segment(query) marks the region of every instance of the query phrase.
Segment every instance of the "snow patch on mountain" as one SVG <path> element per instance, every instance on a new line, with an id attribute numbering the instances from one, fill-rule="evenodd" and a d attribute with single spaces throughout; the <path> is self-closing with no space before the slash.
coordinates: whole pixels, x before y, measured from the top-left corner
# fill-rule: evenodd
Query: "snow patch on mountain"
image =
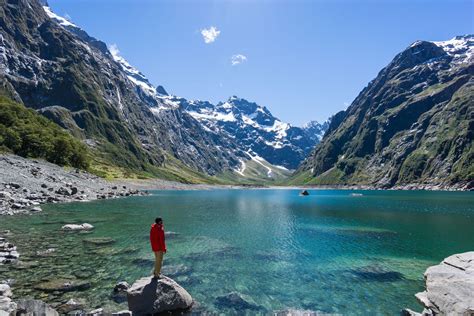
<path id="1" fill-rule="evenodd" d="M 77 27 L 76 25 L 69 21 L 67 19 L 56 14 L 51 10 L 49 6 L 43 6 L 43 8 L 46 13 L 49 17 L 57 22 L 62 26 L 68 26 Z"/>
<path id="2" fill-rule="evenodd" d="M 453 63 L 462 63 L 467 62 L 471 59 L 474 54 L 474 35 L 465 35 L 463 36 L 456 36 L 450 40 L 444 41 L 438 41 L 432 42 L 442 48 L 449 55 L 453 57 Z"/>

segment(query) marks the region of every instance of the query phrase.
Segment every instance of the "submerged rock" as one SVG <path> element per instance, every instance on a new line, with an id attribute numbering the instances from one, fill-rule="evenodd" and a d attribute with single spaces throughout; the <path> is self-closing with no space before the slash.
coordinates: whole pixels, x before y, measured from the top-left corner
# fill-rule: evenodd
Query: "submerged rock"
<path id="1" fill-rule="evenodd" d="M 395 271 L 388 271 L 383 268 L 376 265 L 371 266 L 367 266 L 350 270 L 350 272 L 359 278 L 367 281 L 388 282 L 392 282 L 402 280 L 404 279 L 404 275 L 399 272 Z"/>
<path id="2" fill-rule="evenodd" d="M 190 294 L 176 282 L 170 278 L 163 276 L 158 279 L 151 277 L 145 277 L 136 281 L 127 292 L 127 297 L 129 310 L 134 314 L 154 314 L 167 311 L 186 310 L 191 308 L 193 304 L 193 300 Z"/>
<path id="3" fill-rule="evenodd" d="M 256 304 L 253 300 L 245 295 L 241 294 L 237 292 L 230 292 L 230 293 L 220 296 L 216 298 L 215 303 L 216 307 L 220 308 L 231 309 L 238 311 L 253 310 L 258 310 L 262 308 Z"/>
<path id="4" fill-rule="evenodd" d="M 77 231 L 86 230 L 90 230 L 94 228 L 93 225 L 86 223 L 82 223 L 84 224 L 69 224 L 62 226 L 62 228 L 60 229 L 67 231 Z"/>
<path id="5" fill-rule="evenodd" d="M 90 282 L 81 280 L 61 279 L 52 280 L 38 284 L 33 288 L 46 292 L 52 292 L 56 291 L 61 292 L 78 291 L 87 289 L 91 286 Z"/>
<path id="6" fill-rule="evenodd" d="M 424 306 L 423 315 L 469 315 L 474 314 L 474 251 L 456 254 L 444 259 L 440 264 L 428 268 L 424 274 L 426 286 L 426 290 L 415 295 L 420 304 Z M 406 314 L 414 312 L 407 309 L 402 312 Z"/>
<path id="7" fill-rule="evenodd" d="M 85 300 L 81 299 L 71 299 L 66 302 L 67 303 L 62 304 L 57 307 L 57 311 L 62 314 L 66 314 L 73 311 L 82 310 L 86 304 Z"/>
<path id="8" fill-rule="evenodd" d="M 115 240 L 111 238 L 107 237 L 97 237 L 93 238 L 87 238 L 83 240 L 84 243 L 88 244 L 97 245 L 95 246 L 109 245 L 115 243 Z"/>

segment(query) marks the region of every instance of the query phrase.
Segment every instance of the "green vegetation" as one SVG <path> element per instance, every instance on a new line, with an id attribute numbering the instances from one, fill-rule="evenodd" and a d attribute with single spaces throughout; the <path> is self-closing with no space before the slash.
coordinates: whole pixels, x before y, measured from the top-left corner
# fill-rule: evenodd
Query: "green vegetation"
<path id="1" fill-rule="evenodd" d="M 53 163 L 64 166 L 70 166 L 83 169 L 87 169 L 89 164 L 87 147 L 72 136 L 66 131 L 54 123 L 33 110 L 29 109 L 22 105 L 14 102 L 5 96 L 0 96 L 0 148 L 2 151 L 11 152 L 20 156 L 31 158 L 42 158 Z"/>

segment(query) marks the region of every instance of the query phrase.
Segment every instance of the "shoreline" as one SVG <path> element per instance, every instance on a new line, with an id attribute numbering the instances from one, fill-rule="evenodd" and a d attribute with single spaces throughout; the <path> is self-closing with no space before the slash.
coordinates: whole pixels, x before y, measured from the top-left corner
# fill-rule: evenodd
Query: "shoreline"
<path id="1" fill-rule="evenodd" d="M 148 190 L 270 190 L 363 190 L 378 191 L 382 190 L 391 191 L 428 191 L 451 192 L 468 192 L 474 190 L 470 183 L 460 183 L 451 186 L 444 184 L 415 184 L 399 185 L 388 188 L 384 188 L 374 185 L 297 185 L 293 186 L 283 185 L 257 185 L 236 184 L 230 185 L 208 184 L 189 184 L 159 179 L 121 179 L 107 180 L 78 169 L 64 168 L 39 159 L 29 159 L 9 154 L 0 156 L 0 216 L 4 215 L 27 214 L 41 211 L 41 205 L 52 203 L 62 203 L 117 198 L 135 195 L 146 195 Z"/>
<path id="2" fill-rule="evenodd" d="M 356 190 L 379 191 L 429 191 L 452 192 L 469 192 L 474 191 L 474 188 L 469 188 L 467 183 L 459 184 L 451 186 L 444 184 L 413 184 L 399 185 L 387 188 L 373 185 L 297 185 L 293 186 L 285 185 L 268 185 L 264 184 L 260 185 L 244 185 L 234 184 L 230 185 L 208 184 L 189 184 L 170 181 L 159 179 L 145 179 L 141 180 L 133 179 L 117 179 L 109 181 L 118 185 L 126 185 L 131 188 L 144 191 L 149 190 L 203 190 L 226 189 L 270 189 L 293 190 L 301 190 L 305 189 L 318 190 Z"/>

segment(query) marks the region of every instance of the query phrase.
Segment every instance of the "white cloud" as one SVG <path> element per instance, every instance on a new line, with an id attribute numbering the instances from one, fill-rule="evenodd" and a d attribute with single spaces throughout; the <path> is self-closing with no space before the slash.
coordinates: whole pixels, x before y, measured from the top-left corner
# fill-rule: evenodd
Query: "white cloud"
<path id="1" fill-rule="evenodd" d="M 231 62 L 232 66 L 235 66 L 244 62 L 247 61 L 247 57 L 244 55 L 240 54 L 236 54 L 231 57 Z"/>
<path id="2" fill-rule="evenodd" d="M 119 50 L 117 44 L 111 44 L 107 46 L 109 47 L 108 48 L 111 54 L 115 57 L 119 56 L 120 51 Z"/>
<path id="3" fill-rule="evenodd" d="M 208 44 L 214 42 L 216 39 L 220 34 L 220 32 L 216 27 L 212 26 L 210 28 L 204 29 L 201 30 L 201 34 L 203 37 L 205 43 Z"/>

